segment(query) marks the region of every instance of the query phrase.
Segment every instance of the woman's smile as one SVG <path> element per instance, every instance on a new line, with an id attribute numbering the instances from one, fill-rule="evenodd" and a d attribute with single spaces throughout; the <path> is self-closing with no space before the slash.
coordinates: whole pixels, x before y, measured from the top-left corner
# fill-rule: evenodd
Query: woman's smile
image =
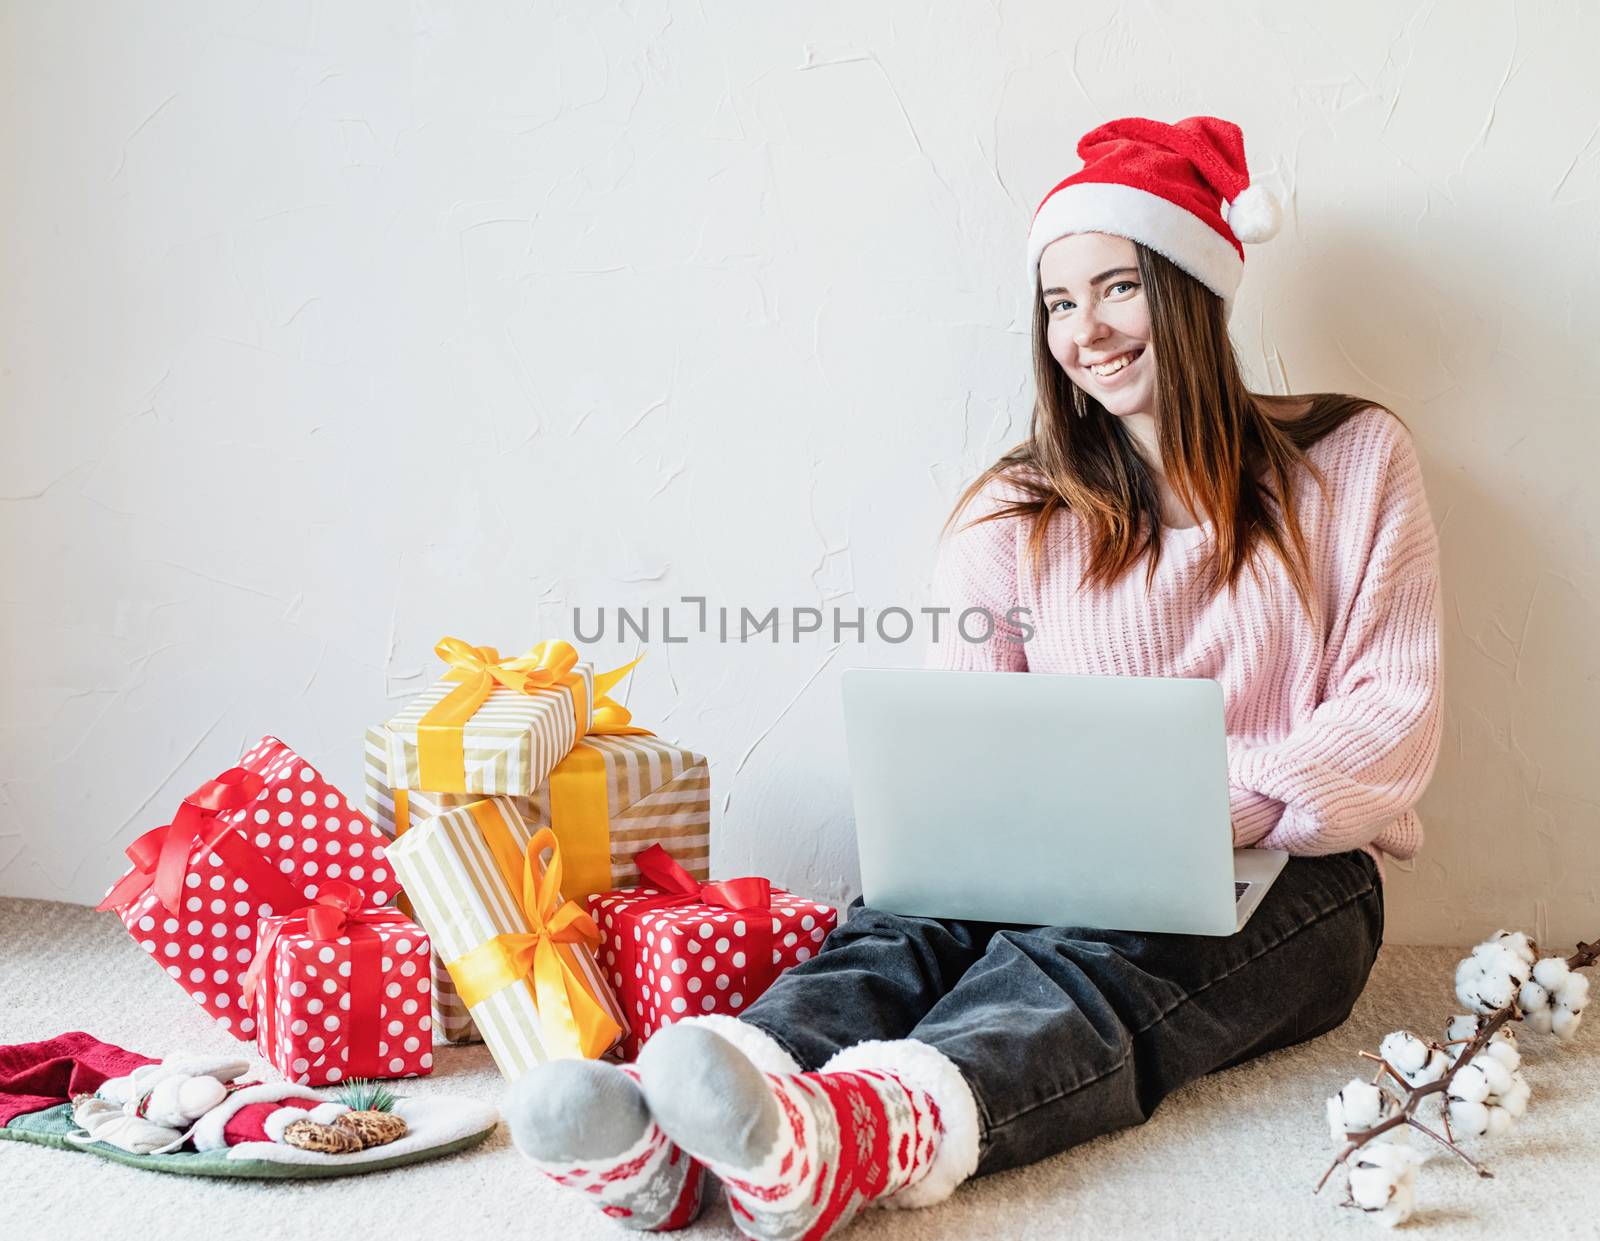
<path id="1" fill-rule="evenodd" d="M 1142 345 L 1131 350 L 1127 350 L 1100 363 L 1091 364 L 1086 367 L 1102 387 L 1115 387 L 1126 381 L 1126 377 L 1146 350 Z"/>

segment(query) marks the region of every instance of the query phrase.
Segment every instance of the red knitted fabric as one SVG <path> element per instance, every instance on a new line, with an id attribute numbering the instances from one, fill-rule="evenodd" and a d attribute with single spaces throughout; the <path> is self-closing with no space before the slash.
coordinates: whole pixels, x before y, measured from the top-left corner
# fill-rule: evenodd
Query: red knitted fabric
<path id="1" fill-rule="evenodd" d="M 157 1061 L 105 1042 L 83 1032 L 70 1032 L 40 1042 L 0 1046 L 0 1127 L 5 1125 L 19 1115 L 35 1112 L 69 1101 L 74 1095 L 93 1092 L 108 1078 L 123 1076 L 142 1066 Z"/>

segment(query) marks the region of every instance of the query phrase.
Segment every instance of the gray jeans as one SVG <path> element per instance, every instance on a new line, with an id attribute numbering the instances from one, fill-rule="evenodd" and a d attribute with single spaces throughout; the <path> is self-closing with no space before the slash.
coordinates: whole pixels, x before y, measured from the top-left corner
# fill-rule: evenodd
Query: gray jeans
<path id="1" fill-rule="evenodd" d="M 807 1070 L 815 1070 L 842 1048 L 864 1040 L 914 1038 L 937 1048 L 961 1069 L 976 1098 L 982 1132 L 979 1175 L 1036 1161 L 1104 1133 L 1147 1120 L 1167 1093 L 1203 1075 L 1330 1031 L 1345 1021 L 1364 986 L 1383 938 L 1384 910 L 1377 866 L 1368 854 L 1354 851 L 1321 857 L 1292 857 L 1244 929 L 1229 937 L 1107 931 L 1078 927 L 1024 927 L 900 916 L 855 904 L 815 957 L 787 971 L 741 1016 L 773 1036 Z"/>

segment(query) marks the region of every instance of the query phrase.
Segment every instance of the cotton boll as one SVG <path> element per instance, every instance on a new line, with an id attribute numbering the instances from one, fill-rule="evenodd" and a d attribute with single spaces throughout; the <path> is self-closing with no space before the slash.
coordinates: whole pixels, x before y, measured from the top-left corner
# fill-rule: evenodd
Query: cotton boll
<path id="1" fill-rule="evenodd" d="M 1537 961 L 1533 967 L 1532 978 L 1547 991 L 1557 991 L 1571 975 L 1571 971 L 1564 958 L 1558 957 L 1546 957 Z"/>
<path id="2" fill-rule="evenodd" d="M 1380 1041 L 1379 1053 L 1410 1085 L 1419 1086 L 1439 1080 L 1448 1069 L 1451 1059 L 1445 1052 L 1427 1043 L 1410 1031 L 1395 1031 Z"/>
<path id="3" fill-rule="evenodd" d="M 1326 1101 L 1326 1113 L 1331 1136 L 1335 1142 L 1343 1143 L 1348 1140 L 1347 1135 L 1371 1129 L 1398 1110 L 1398 1106 L 1392 1097 L 1373 1084 L 1358 1078 L 1352 1078 L 1340 1092 Z M 1388 1141 L 1405 1141 L 1405 1127 L 1397 1127 L 1380 1136 Z"/>
<path id="4" fill-rule="evenodd" d="M 1397 1182 L 1388 1206 L 1378 1213 L 1376 1218 L 1381 1225 L 1391 1228 L 1396 1227 L 1406 1222 L 1414 1212 L 1415 1202 L 1414 1174 L 1409 1174 Z"/>
<path id="5" fill-rule="evenodd" d="M 1327 1122 L 1329 1127 L 1330 1134 L 1334 1142 L 1341 1144 L 1347 1142 L 1347 1124 L 1343 1107 L 1339 1095 L 1327 1097 L 1325 1106 Z"/>
<path id="6" fill-rule="evenodd" d="M 1521 1062 L 1520 1052 L 1514 1042 L 1497 1038 L 1492 1038 L 1482 1054 L 1492 1058 L 1509 1070 L 1519 1069 Z"/>
<path id="7" fill-rule="evenodd" d="M 1555 1002 L 1551 1017 L 1551 1029 L 1556 1036 L 1564 1041 L 1575 1037 L 1581 1024 L 1581 1014 L 1586 1005 L 1589 993 L 1589 979 L 1582 974 L 1572 973 L 1565 978 L 1553 996 Z"/>
<path id="8" fill-rule="evenodd" d="M 1506 949 L 1518 957 L 1530 968 L 1534 965 L 1537 953 L 1536 944 L 1523 932 L 1510 932 L 1503 929 L 1496 931 L 1486 943 Z"/>
<path id="9" fill-rule="evenodd" d="M 1519 1072 L 1515 1077 L 1512 1088 L 1502 1100 L 1502 1106 L 1515 1118 L 1519 1118 L 1525 1114 L 1531 1093 L 1531 1087 Z"/>
<path id="10" fill-rule="evenodd" d="M 1379 1053 L 1392 1066 L 1408 1076 L 1424 1067 L 1427 1062 L 1429 1049 L 1422 1039 L 1408 1030 L 1393 1031 L 1382 1039 L 1379 1046 Z"/>
<path id="11" fill-rule="evenodd" d="M 1389 1064 L 1399 1072 L 1410 1085 L 1419 1086 L 1438 1080 L 1447 1071 L 1450 1061 L 1443 1051 L 1429 1045 L 1411 1031 L 1393 1031 L 1380 1042 L 1379 1052 Z"/>
<path id="12" fill-rule="evenodd" d="M 1348 1174 L 1350 1199 L 1362 1210 L 1375 1215 L 1380 1224 L 1393 1227 L 1408 1220 L 1414 1208 L 1414 1174 L 1421 1157 L 1415 1150 L 1405 1146 L 1377 1143 L 1364 1147 L 1350 1159 Z"/>
<path id="13" fill-rule="evenodd" d="M 1425 1085 L 1439 1080 L 1445 1075 L 1453 1061 L 1444 1051 L 1435 1048 L 1430 1050 L 1428 1062 L 1422 1068 L 1409 1076 L 1411 1083 L 1417 1086 Z"/>
<path id="14" fill-rule="evenodd" d="M 1453 1131 L 1458 1135 L 1475 1136 L 1482 1136 L 1487 1133 L 1489 1125 L 1488 1108 L 1481 1102 L 1452 1098 L 1448 1102 L 1448 1114 Z"/>
<path id="15" fill-rule="evenodd" d="M 1562 957 L 1545 957 L 1535 963 L 1532 979 L 1520 986 L 1518 997 L 1526 1025 L 1542 1033 L 1553 1033 L 1562 1040 L 1574 1038 L 1581 1024 L 1579 1017 L 1587 1001 L 1591 981 L 1586 975 L 1570 969 Z"/>
<path id="16" fill-rule="evenodd" d="M 1474 947 L 1466 960 L 1476 961 L 1482 970 L 1494 972 L 1504 972 L 1525 979 L 1530 975 L 1533 963 L 1522 955 L 1500 944 L 1485 942 Z"/>
<path id="17" fill-rule="evenodd" d="M 1480 1018 L 1474 1015 L 1462 1014 L 1451 1018 L 1446 1029 L 1446 1040 L 1452 1042 L 1471 1038 L 1475 1036 L 1481 1024 Z"/>
<path id="18" fill-rule="evenodd" d="M 1482 975 L 1469 993 L 1470 998 L 1458 991 L 1458 997 L 1485 1014 L 1496 1012 L 1510 1004 L 1517 995 L 1523 980 L 1518 976 L 1503 972 Z"/>
<path id="19" fill-rule="evenodd" d="M 1499 1060 L 1484 1053 L 1481 1053 L 1471 1061 L 1471 1066 L 1476 1066 L 1483 1074 L 1488 1085 L 1490 1096 L 1501 1096 L 1511 1088 L 1512 1078 L 1510 1072 Z"/>
<path id="20" fill-rule="evenodd" d="M 1458 964 L 1455 980 L 1457 996 L 1466 1007 L 1483 1014 L 1491 1013 L 1511 1003 L 1528 977 L 1531 967 L 1517 954 L 1502 946 L 1486 942 L 1478 946 Z"/>
<path id="21" fill-rule="evenodd" d="M 1490 1095 L 1490 1085 L 1476 1058 L 1453 1076 L 1447 1092 L 1451 1100 L 1461 1100 L 1469 1102 L 1482 1102 Z"/>
<path id="22" fill-rule="evenodd" d="M 1454 1075 L 1448 1088 L 1448 1112 L 1452 1127 L 1464 1135 L 1497 1137 L 1507 1132 L 1525 1111 L 1529 1088 L 1519 1069 L 1508 1068 L 1502 1060 L 1485 1049 Z"/>
<path id="23" fill-rule="evenodd" d="M 1456 984 L 1456 996 L 1464 1006 L 1484 1014 L 1492 1013 L 1510 1001 L 1518 989 L 1507 975 L 1491 976 L 1475 966 L 1458 973 Z M 1468 961 L 1462 964 L 1472 966 Z"/>

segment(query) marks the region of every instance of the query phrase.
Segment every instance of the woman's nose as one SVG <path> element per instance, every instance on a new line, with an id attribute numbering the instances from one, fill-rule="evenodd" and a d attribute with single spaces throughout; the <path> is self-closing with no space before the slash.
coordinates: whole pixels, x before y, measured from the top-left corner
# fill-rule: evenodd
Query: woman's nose
<path id="1" fill-rule="evenodd" d="M 1081 318 L 1074 335 L 1075 343 L 1081 348 L 1088 346 L 1105 334 L 1105 324 L 1091 311 L 1086 310 Z"/>

